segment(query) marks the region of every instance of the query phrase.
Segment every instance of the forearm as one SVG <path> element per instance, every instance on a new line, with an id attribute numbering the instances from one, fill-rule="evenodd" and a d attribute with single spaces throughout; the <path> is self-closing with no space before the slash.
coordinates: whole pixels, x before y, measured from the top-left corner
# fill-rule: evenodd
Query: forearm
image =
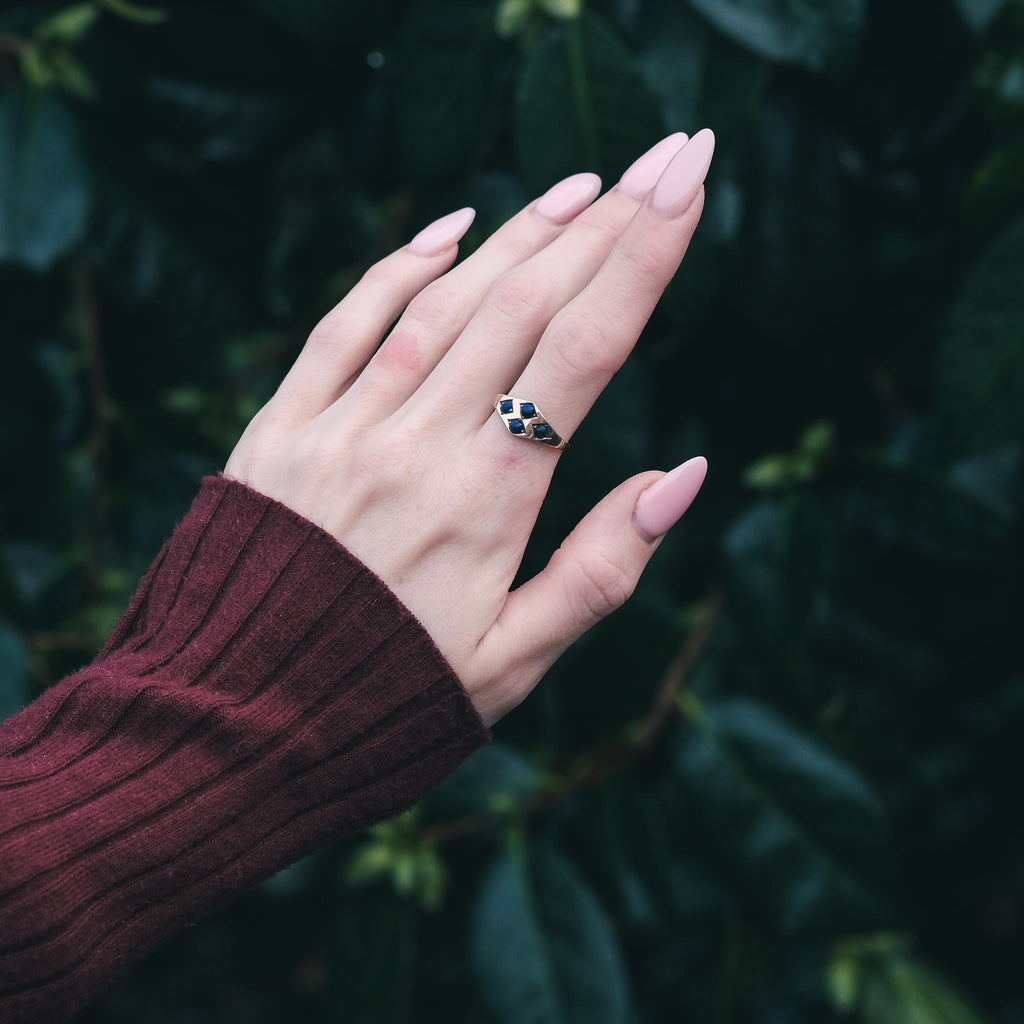
<path id="1" fill-rule="evenodd" d="M 64 1020 L 114 976 L 175 931 L 301 856 L 355 829 L 411 806 L 486 738 L 486 732 L 451 670 L 422 628 L 377 578 L 322 531 L 270 499 L 223 479 L 210 480 L 142 585 L 119 627 L 97 660 L 0 727 L 0 1013 L 5 1021 Z"/>

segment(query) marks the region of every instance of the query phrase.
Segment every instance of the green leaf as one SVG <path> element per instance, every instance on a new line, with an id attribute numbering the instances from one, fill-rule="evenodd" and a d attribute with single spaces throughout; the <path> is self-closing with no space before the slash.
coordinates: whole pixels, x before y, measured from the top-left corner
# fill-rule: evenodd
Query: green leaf
<path id="1" fill-rule="evenodd" d="M 1012 442 L 1024 435 L 1024 288 L 1024 218 L 1019 219 L 995 242 L 974 268 L 957 297 L 935 357 L 934 374 L 938 406 L 945 418 L 975 450 Z"/>
<path id="2" fill-rule="evenodd" d="M 529 24 L 533 10 L 532 0 L 501 0 L 496 9 L 494 21 L 496 33 L 502 38 L 510 38 L 518 34 Z"/>
<path id="3" fill-rule="evenodd" d="M 1019 518 L 1018 501 L 1014 494 L 1021 464 L 1020 447 L 1009 445 L 960 460 L 950 468 L 930 466 L 921 455 L 910 459 L 897 450 L 872 460 L 865 478 L 870 498 L 871 520 L 889 541 L 896 540 L 931 559 L 944 562 L 957 561 L 967 565 L 1003 560 L 1003 551 L 1009 533 Z"/>
<path id="4" fill-rule="evenodd" d="M 625 968 L 612 926 L 591 888 L 570 862 L 552 849 L 514 844 L 496 859 L 484 876 L 471 923 L 471 959 L 480 994 L 492 1020 L 504 1024 L 623 1024 L 630 1020 L 630 998 Z"/>
<path id="5" fill-rule="evenodd" d="M 36 39 L 41 43 L 54 43 L 73 44 L 79 42 L 91 28 L 100 12 L 93 3 L 79 3 L 63 8 L 42 22 L 35 33 Z"/>
<path id="6" fill-rule="evenodd" d="M 582 11 L 582 0 L 537 0 L 538 7 L 550 16 L 557 19 L 573 19 L 579 17 Z"/>
<path id="7" fill-rule="evenodd" d="M 937 972 L 928 966 L 908 958 L 901 958 L 886 965 L 885 969 L 867 980 L 863 1004 L 863 1024 L 985 1024 L 986 1019 L 968 1000 Z"/>
<path id="8" fill-rule="evenodd" d="M 258 9 L 287 27 L 298 35 L 315 42 L 344 38 L 347 31 L 352 31 L 353 22 L 369 16 L 367 5 L 340 3 L 336 0 L 246 0 L 249 6 Z"/>
<path id="9" fill-rule="evenodd" d="M 541 790 L 543 780 L 532 764 L 516 749 L 500 742 L 494 742 L 478 750 L 453 773 L 426 801 L 425 807 L 432 816 L 452 817 L 500 811 L 512 807 Z"/>
<path id="10" fill-rule="evenodd" d="M 866 0 L 731 0 L 690 0 L 691 5 L 727 36 L 754 53 L 774 61 L 802 66 L 817 71 L 834 71 L 848 65 L 856 53 L 866 16 Z"/>
<path id="11" fill-rule="evenodd" d="M 865 1024 L 985 1024 L 987 1019 L 962 992 L 933 967 L 908 951 L 906 939 L 883 933 L 842 942 L 837 948 L 829 965 L 829 985 L 835 1005 L 843 1011 L 860 1009 L 859 1020 Z"/>
<path id="12" fill-rule="evenodd" d="M 331 1020 L 361 1022 L 376 1024 L 405 1024 L 410 1020 L 409 1009 L 413 993 L 416 966 L 417 912 L 411 901 L 399 898 L 387 889 L 375 888 L 362 891 L 346 891 L 342 908 L 335 922 L 330 964 Z"/>
<path id="13" fill-rule="evenodd" d="M 806 100 L 771 92 L 760 99 L 757 115 L 749 123 L 740 178 L 744 202 L 736 255 L 738 263 L 733 272 L 744 285 L 729 292 L 731 301 L 755 332 L 768 334 L 780 346 L 806 345 L 817 359 L 823 350 L 830 351 L 838 325 L 849 318 L 858 301 L 856 255 L 846 241 L 857 234 L 847 172 L 843 169 L 844 145 L 828 123 L 816 122 L 805 105 Z"/>
<path id="14" fill-rule="evenodd" d="M 742 481 L 749 487 L 767 490 L 792 486 L 811 481 L 819 474 L 824 463 L 832 453 L 834 446 L 835 425 L 828 421 L 818 421 L 807 428 L 800 438 L 796 451 L 792 453 L 774 453 L 762 457 L 745 470 Z"/>
<path id="15" fill-rule="evenodd" d="M 397 74 L 399 143 L 411 180 L 433 179 L 460 169 L 479 159 L 501 125 L 504 102 L 509 81 L 513 49 L 495 34 L 491 9 L 485 4 L 469 4 L 448 0 L 444 3 L 422 2 L 415 6 L 404 24 L 401 49 L 396 61 Z"/>
<path id="16" fill-rule="evenodd" d="M 97 0 L 103 6 L 113 13 L 127 20 L 142 24 L 158 24 L 166 20 L 168 15 L 164 9 L 143 7 L 125 0 Z"/>
<path id="17" fill-rule="evenodd" d="M 659 4 L 645 6 L 640 17 L 638 50 L 645 82 L 660 101 L 667 126 L 692 132 L 701 125 L 710 124 L 723 131 L 721 142 L 742 130 L 746 122 L 757 117 L 761 111 L 765 92 L 771 80 L 771 67 L 723 37 L 694 12 L 684 6 Z M 723 187 L 726 169 L 716 165 L 714 189 L 708 189 L 708 201 Z M 705 209 L 701 233 L 707 230 L 707 213 Z"/>
<path id="18" fill-rule="evenodd" d="M 964 20 L 974 32 L 979 34 L 984 31 L 1007 4 L 1007 0 L 955 0 L 955 4 Z"/>
<path id="19" fill-rule="evenodd" d="M 631 53 L 603 21 L 586 12 L 582 17 L 547 31 L 528 51 L 516 101 L 515 128 L 517 154 L 528 183 L 539 192 L 564 176 L 588 169 L 609 178 L 620 173 L 663 133 L 657 102 L 645 85 Z"/>
<path id="20" fill-rule="evenodd" d="M 967 210 L 974 233 L 979 237 L 992 240 L 1002 234 L 1006 224 L 1014 219 L 1017 212 L 1024 208 L 1024 131 L 1016 137 L 990 152 L 987 157 L 974 171 L 967 196 Z M 1024 53 L 1016 77 L 1022 93 L 1017 106 L 1003 103 L 1005 98 L 993 89 L 986 98 L 991 105 L 993 116 L 997 117 L 1008 111 L 1017 117 L 1024 109 Z"/>
<path id="21" fill-rule="evenodd" d="M 891 858 L 886 819 L 880 797 L 852 767 L 757 701 L 732 697 L 701 707 L 694 699 L 686 702 L 684 711 L 693 729 L 680 744 L 677 763 L 678 777 L 698 818 L 689 827 L 701 827 L 752 904 L 783 934 L 832 933 L 878 925 L 886 915 L 880 892 Z"/>
<path id="22" fill-rule="evenodd" d="M 91 199 L 86 167 L 79 151 L 74 122 L 60 101 L 48 94 L 23 89 L 12 91 L 0 98 L 0 263 L 11 261 L 38 271 L 46 270 L 83 238 Z"/>
<path id="23" fill-rule="evenodd" d="M 747 508 L 727 530 L 723 541 L 730 610 L 741 627 L 744 637 L 764 667 L 773 669 L 779 679 L 789 684 L 806 679 L 809 654 L 832 605 L 831 582 L 835 571 L 838 541 L 836 520 L 812 492 L 797 491 L 780 500 L 759 502 Z"/>
<path id="24" fill-rule="evenodd" d="M 30 674 L 30 664 L 28 652 L 19 635 L 8 622 L 0 619 L 0 721 L 23 706 L 28 700 Z"/>

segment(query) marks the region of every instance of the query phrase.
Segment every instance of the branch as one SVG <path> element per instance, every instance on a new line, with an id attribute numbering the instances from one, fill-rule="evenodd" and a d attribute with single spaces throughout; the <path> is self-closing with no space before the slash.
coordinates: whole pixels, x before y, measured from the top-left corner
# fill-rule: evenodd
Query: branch
<path id="1" fill-rule="evenodd" d="M 9 33 L 0 32 L 0 51 L 8 52 L 13 54 L 20 55 L 24 53 L 30 49 L 32 44 L 28 39 Z"/>
<path id="2" fill-rule="evenodd" d="M 666 668 L 647 713 L 637 722 L 628 727 L 623 735 L 597 745 L 578 759 L 577 766 L 552 787 L 525 800 L 511 811 L 494 812 L 486 811 L 464 816 L 424 829 L 420 837 L 423 843 L 437 844 L 488 830 L 511 815 L 530 818 L 582 791 L 594 787 L 648 751 L 669 720 L 676 712 L 676 697 L 706 647 L 723 609 L 724 599 L 721 587 L 715 587 L 704 600 L 698 621 Z"/>
<path id="3" fill-rule="evenodd" d="M 87 378 L 92 416 L 89 444 L 94 467 L 94 477 L 87 532 L 88 557 L 86 591 L 92 596 L 98 591 L 103 539 L 106 520 L 107 479 L 110 447 L 110 430 L 113 413 L 106 377 L 98 301 L 92 269 L 80 257 L 72 263 L 72 285 Z"/>

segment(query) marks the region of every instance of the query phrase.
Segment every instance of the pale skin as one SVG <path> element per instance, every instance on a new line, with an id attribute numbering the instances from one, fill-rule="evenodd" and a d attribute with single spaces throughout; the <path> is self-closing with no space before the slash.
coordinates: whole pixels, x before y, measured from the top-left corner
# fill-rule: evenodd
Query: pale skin
<path id="1" fill-rule="evenodd" d="M 517 214 L 454 270 L 458 240 L 472 215 L 461 211 L 426 229 L 417 240 L 373 266 L 340 304 L 318 324 L 279 390 L 250 424 L 228 461 L 225 473 L 286 504 L 330 533 L 377 574 L 418 618 L 458 676 L 483 720 L 490 725 L 523 699 L 568 645 L 628 599 L 667 527 L 684 511 L 704 476 L 697 459 L 669 475 L 653 470 L 631 477 L 598 503 L 555 552 L 545 569 L 514 591 L 510 589 L 558 461 L 573 455 L 511 436 L 494 410 L 494 397 L 504 392 L 535 402 L 562 436 L 569 439 L 632 349 L 662 292 L 678 268 L 702 212 L 703 185 L 714 140 L 704 131 L 686 145 L 686 136 L 671 136 L 643 157 L 620 183 L 588 206 L 600 185 L 593 176 L 575 176 Z M 517 515 L 499 498 L 514 482 Z"/>

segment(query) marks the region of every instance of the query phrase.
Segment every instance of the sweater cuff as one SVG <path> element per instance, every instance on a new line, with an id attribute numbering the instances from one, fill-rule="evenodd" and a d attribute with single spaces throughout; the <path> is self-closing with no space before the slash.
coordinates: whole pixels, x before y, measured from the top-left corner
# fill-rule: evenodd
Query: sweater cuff
<path id="1" fill-rule="evenodd" d="M 489 736 L 452 670 L 418 621 L 374 574 L 324 531 L 276 501 L 224 477 L 208 478 L 191 510 L 164 548 L 96 662 L 56 687 L 0 729 L 0 787 L 6 812 L 0 830 L 0 909 L 5 933 L 0 939 L 0 1006 L 12 978 L 28 1003 L 56 1008 L 95 990 L 164 937 L 304 855 L 354 830 L 411 807 Z"/>

